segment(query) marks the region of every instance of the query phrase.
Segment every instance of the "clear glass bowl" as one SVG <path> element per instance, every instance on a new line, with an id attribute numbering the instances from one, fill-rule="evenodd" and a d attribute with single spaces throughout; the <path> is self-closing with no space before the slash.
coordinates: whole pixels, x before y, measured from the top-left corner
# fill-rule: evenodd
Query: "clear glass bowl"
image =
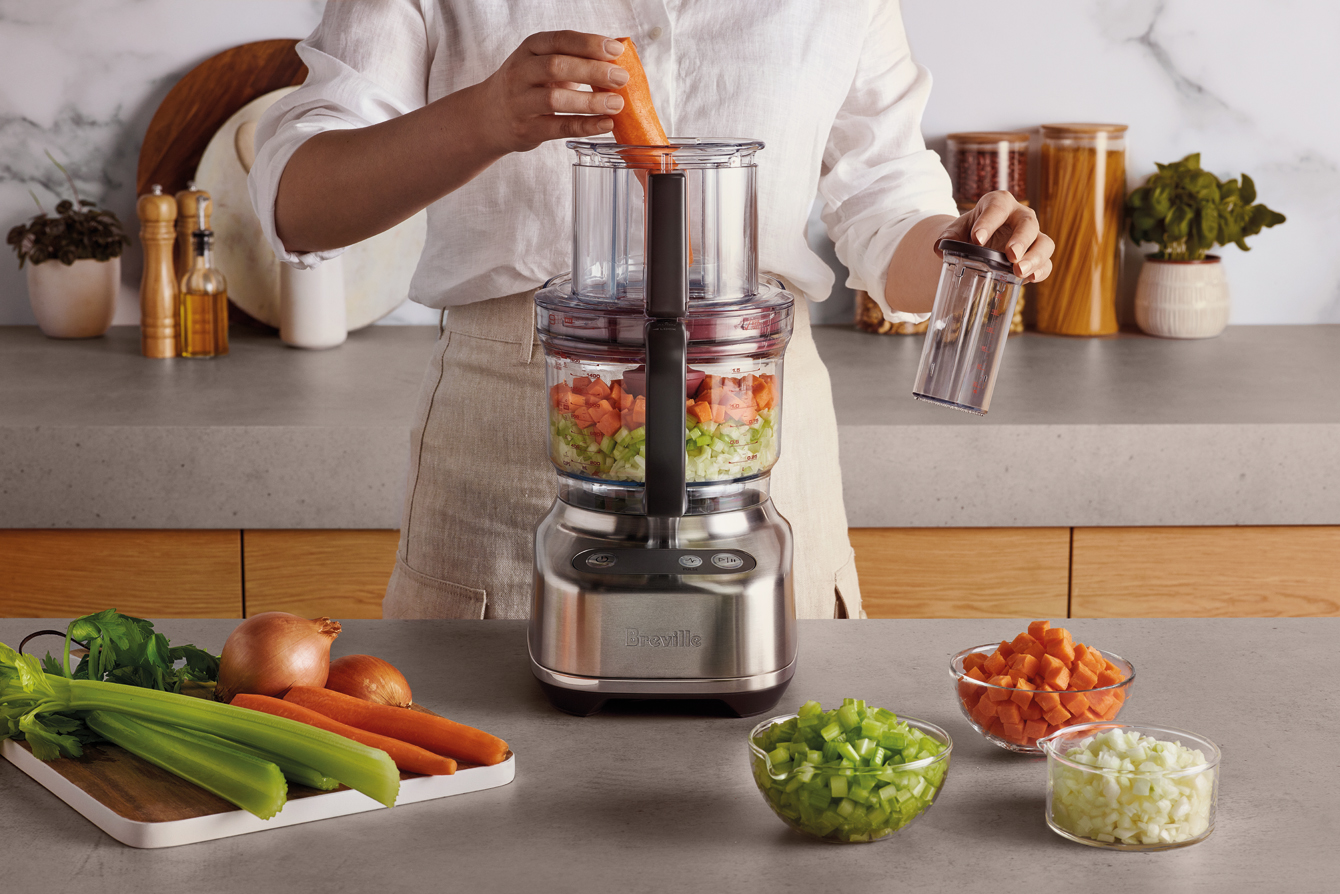
<path id="1" fill-rule="evenodd" d="M 1015 740 L 1007 736 L 998 718 L 993 718 L 988 710 L 978 710 L 978 704 L 985 698 L 997 704 L 1011 702 L 1027 712 L 1037 693 L 1031 690 L 1005 687 L 978 681 L 966 674 L 963 661 L 971 654 L 991 655 L 1000 643 L 990 643 L 963 650 L 951 658 L 950 672 L 954 682 L 957 701 L 961 711 L 970 724 L 990 742 L 1004 749 L 1023 754 L 1041 755 L 1043 751 L 1037 743 L 1038 739 L 1074 725 L 1099 720 L 1112 721 L 1124 707 L 1135 677 L 1135 670 L 1131 662 L 1112 652 L 1095 650 L 1122 671 L 1124 678 L 1122 682 L 1103 687 L 1074 691 L 1088 703 L 1091 699 L 1104 709 L 1100 716 L 1081 716 L 1057 723 L 1047 722 L 1045 717 L 1034 721 L 1048 723 L 1041 735 Z M 1058 698 L 1072 699 L 1072 693 L 1056 693 Z"/>
<path id="2" fill-rule="evenodd" d="M 916 761 L 863 769 L 812 767 L 809 775 L 804 768 L 777 766 L 756 741 L 769 727 L 799 717 L 793 713 L 764 720 L 751 730 L 748 739 L 748 754 L 753 777 L 770 809 L 791 828 L 808 836 L 832 843 L 861 843 L 886 840 L 909 826 L 929 809 L 942 791 L 947 778 L 953 743 L 947 731 L 926 721 L 899 715 L 898 720 L 946 746 L 939 754 Z M 821 779 L 831 793 L 831 776 L 847 776 L 849 795 L 858 790 L 870 793 L 864 796 L 874 802 L 888 801 L 900 804 L 899 793 L 904 792 L 913 805 L 904 813 L 898 810 L 886 811 L 887 819 L 880 819 L 877 813 L 885 805 L 875 802 L 868 811 L 857 799 L 828 797 L 824 806 L 811 802 L 811 809 L 804 816 L 794 803 L 808 782 Z M 830 829 L 821 819 L 825 809 L 843 813 L 858 809 L 875 814 L 876 820 L 868 832 L 844 833 L 840 827 Z M 878 793 L 884 788 L 893 789 L 895 796 L 882 799 Z M 930 790 L 916 793 L 918 779 Z"/>
<path id="3" fill-rule="evenodd" d="M 1162 727 L 1105 722 L 1070 725 L 1038 742 L 1047 757 L 1048 771 L 1046 817 L 1049 827 L 1061 836 L 1081 844 L 1119 850 L 1146 851 L 1179 848 L 1205 840 L 1214 830 L 1221 752 L 1211 740 L 1183 730 Z M 1134 769 L 1102 768 L 1074 760 L 1074 750 L 1089 744 L 1094 736 L 1113 730 L 1137 734 L 1199 751 L 1203 759 L 1176 769 L 1160 769 L 1149 761 L 1133 759 Z"/>

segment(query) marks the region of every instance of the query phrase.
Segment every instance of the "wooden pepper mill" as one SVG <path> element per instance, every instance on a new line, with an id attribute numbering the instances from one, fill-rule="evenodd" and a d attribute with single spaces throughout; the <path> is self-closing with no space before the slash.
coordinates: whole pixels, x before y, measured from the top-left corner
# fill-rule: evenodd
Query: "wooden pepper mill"
<path id="1" fill-rule="evenodd" d="M 139 197 L 136 210 L 141 223 L 140 237 L 144 250 L 144 268 L 140 291 L 142 354 L 153 359 L 172 358 L 178 355 L 178 323 L 177 319 L 178 289 L 173 260 L 174 226 L 177 215 L 177 204 L 173 197 L 163 194 L 161 186 L 153 185 L 151 193 Z"/>
<path id="2" fill-rule="evenodd" d="M 192 251 L 192 233 L 197 228 L 199 203 L 202 198 L 209 200 L 209 194 L 196 188 L 195 181 L 190 181 L 186 189 L 176 193 L 176 243 L 174 255 L 174 266 L 177 283 L 190 271 L 193 262 Z M 205 212 L 205 229 L 210 228 L 211 203 L 207 202 Z"/>

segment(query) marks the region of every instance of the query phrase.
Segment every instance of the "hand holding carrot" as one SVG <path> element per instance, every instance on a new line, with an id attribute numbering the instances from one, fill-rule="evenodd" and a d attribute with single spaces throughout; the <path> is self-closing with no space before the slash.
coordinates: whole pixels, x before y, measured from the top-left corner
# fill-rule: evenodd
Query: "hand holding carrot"
<path id="1" fill-rule="evenodd" d="M 619 41 L 594 34 L 571 31 L 555 31 L 532 34 L 514 51 L 497 71 L 481 84 L 481 120 L 499 154 L 532 150 L 548 140 L 588 137 L 613 131 L 612 116 L 624 108 L 624 99 L 615 92 L 629 82 L 629 72 L 611 62 L 626 50 Z M 579 89 L 589 84 L 593 93 Z"/>

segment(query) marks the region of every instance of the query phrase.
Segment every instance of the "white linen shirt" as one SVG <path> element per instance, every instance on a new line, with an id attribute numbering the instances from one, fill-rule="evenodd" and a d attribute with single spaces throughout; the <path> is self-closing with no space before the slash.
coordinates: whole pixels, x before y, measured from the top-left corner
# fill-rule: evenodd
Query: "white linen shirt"
<path id="1" fill-rule="evenodd" d="M 759 264 L 814 301 L 828 297 L 834 279 L 831 268 L 806 245 L 806 224 L 817 190 L 824 223 L 849 274 L 848 287 L 865 290 L 883 306 L 888 265 L 898 241 L 917 221 L 934 214 L 957 215 L 947 174 L 919 130 L 932 78 L 911 56 L 897 0 L 627 0 L 364 0 L 327 3 L 322 22 L 296 49 L 310 71 L 304 85 L 274 104 L 259 123 L 249 189 L 264 232 L 279 259 L 309 267 L 339 252 L 289 253 L 275 235 L 274 204 L 282 171 L 295 150 L 316 132 L 370 126 L 487 79 L 530 33 L 563 28 L 635 39 L 662 124 L 671 136 L 756 138 L 767 145 L 758 155 Z M 499 160 L 466 185 L 428 206 L 427 242 L 411 284 L 410 299 L 439 309 L 533 289 L 570 266 L 571 152 L 559 140 Z"/>

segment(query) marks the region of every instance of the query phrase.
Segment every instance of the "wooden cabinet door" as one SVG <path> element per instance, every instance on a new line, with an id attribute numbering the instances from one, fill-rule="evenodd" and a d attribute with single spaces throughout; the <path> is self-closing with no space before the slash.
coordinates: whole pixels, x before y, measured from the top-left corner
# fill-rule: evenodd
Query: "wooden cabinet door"
<path id="1" fill-rule="evenodd" d="M 1340 616 L 1340 526 L 1272 526 L 1268 527 L 1153 527 L 1075 528 L 1074 534 L 1072 613 L 1074 617 L 1231 617 Z"/>
<path id="2" fill-rule="evenodd" d="M 246 604 L 247 617 L 266 611 L 286 611 L 306 617 L 329 617 L 337 619 L 381 618 L 381 605 L 393 567 L 400 533 L 393 530 L 248 530 L 243 532 Z"/>
<path id="3" fill-rule="evenodd" d="M 870 618 L 972 618 L 980 617 L 1067 618 L 1070 528 L 867 528 L 848 531 L 855 551 L 863 605 Z"/>
<path id="4" fill-rule="evenodd" d="M 242 617 L 242 569 L 239 530 L 96 530 L 0 529 L 0 616 L 68 618 L 112 608 L 129 615 L 148 618 L 205 617 Z"/>

